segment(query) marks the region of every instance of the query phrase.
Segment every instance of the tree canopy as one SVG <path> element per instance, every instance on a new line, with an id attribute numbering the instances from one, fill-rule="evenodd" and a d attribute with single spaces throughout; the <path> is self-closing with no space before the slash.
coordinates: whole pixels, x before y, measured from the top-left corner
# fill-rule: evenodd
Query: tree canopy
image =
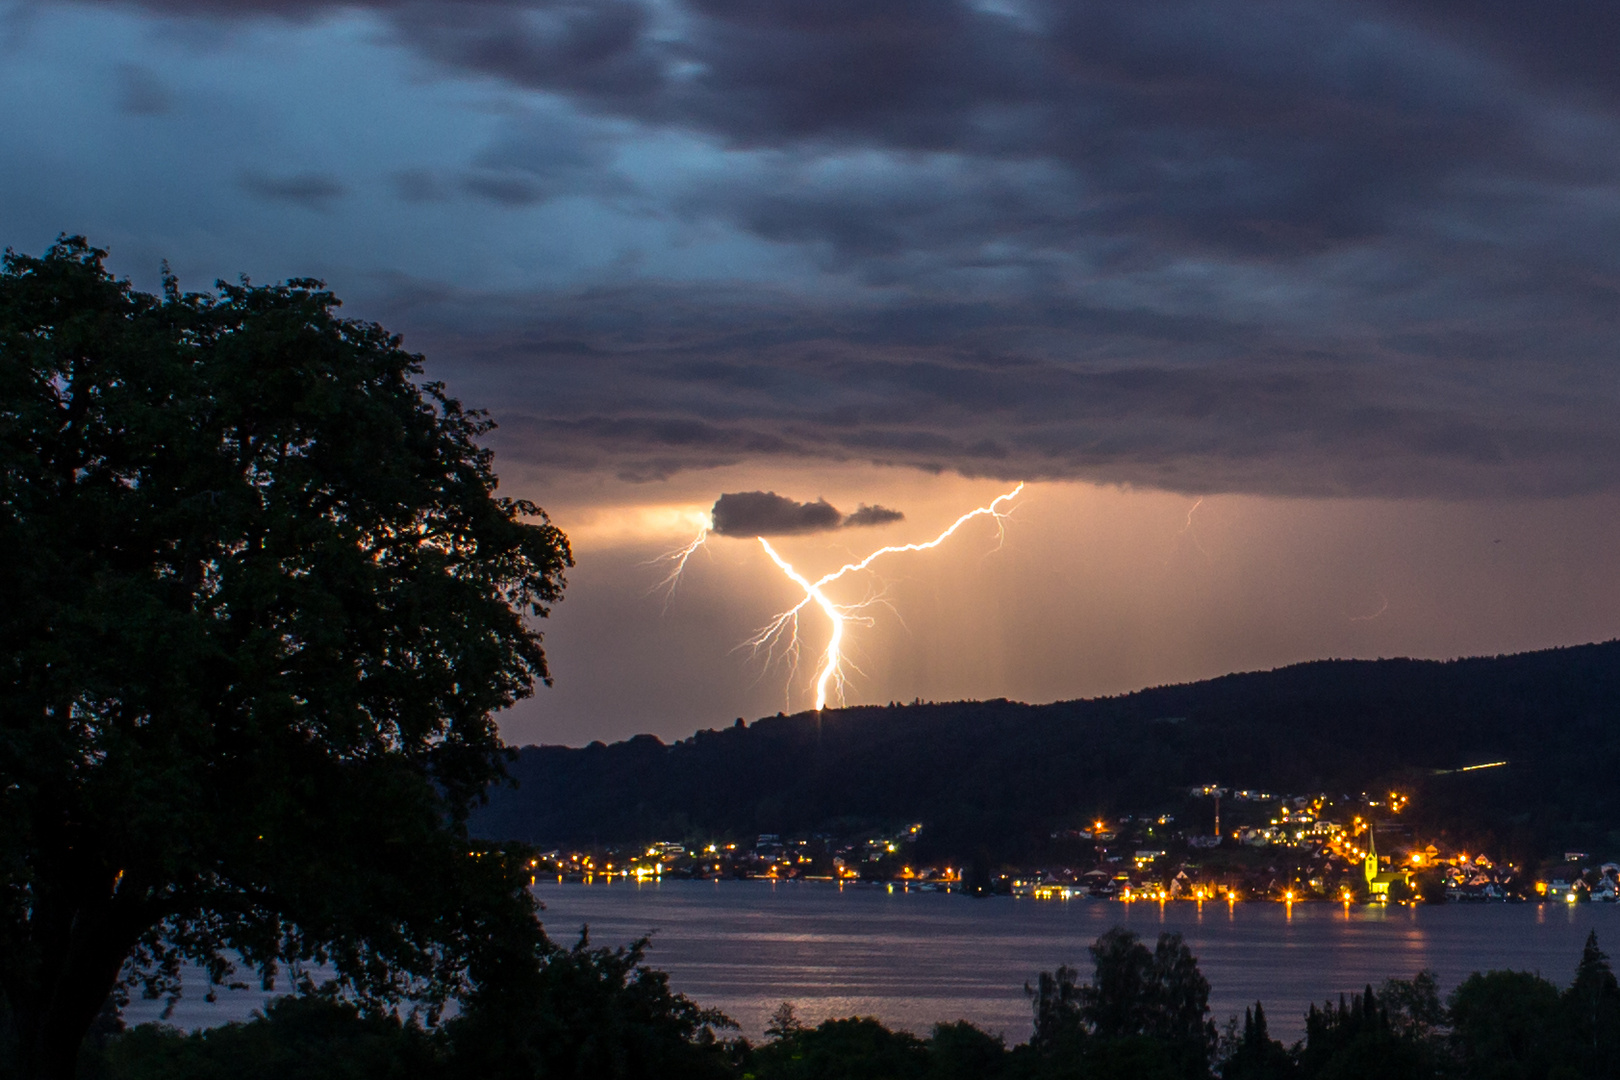
<path id="1" fill-rule="evenodd" d="M 497 953 L 531 955 L 544 944 L 515 852 L 467 840 L 467 807 L 502 773 L 504 753 L 492 715 L 549 678 L 536 620 L 560 597 L 571 555 L 566 539 L 532 503 L 497 496 L 492 456 L 478 441 L 492 424 L 421 377 L 422 361 L 379 325 L 337 316 L 338 300 L 314 279 L 184 294 L 166 273 L 162 296 L 146 294 L 107 273 L 103 251 L 67 237 L 38 258 L 7 252 L 0 276 L 0 712 L 0 1037 L 25 1075 L 69 1077 L 82 1035 L 118 985 L 168 991 L 183 959 L 226 979 L 237 954 L 268 980 L 290 966 L 325 965 L 362 1005 L 419 1001 L 430 1012 L 501 966 Z"/>

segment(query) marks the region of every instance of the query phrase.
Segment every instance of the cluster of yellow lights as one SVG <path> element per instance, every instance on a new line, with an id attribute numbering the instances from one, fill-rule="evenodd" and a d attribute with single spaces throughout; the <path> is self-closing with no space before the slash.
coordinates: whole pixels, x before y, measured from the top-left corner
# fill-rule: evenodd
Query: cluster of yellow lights
<path id="1" fill-rule="evenodd" d="M 1138 900 L 1157 901 L 1161 902 L 1166 901 L 1170 898 L 1167 890 L 1161 887 L 1156 888 L 1148 887 L 1138 892 L 1127 886 L 1120 895 L 1121 900 L 1127 902 Z"/>

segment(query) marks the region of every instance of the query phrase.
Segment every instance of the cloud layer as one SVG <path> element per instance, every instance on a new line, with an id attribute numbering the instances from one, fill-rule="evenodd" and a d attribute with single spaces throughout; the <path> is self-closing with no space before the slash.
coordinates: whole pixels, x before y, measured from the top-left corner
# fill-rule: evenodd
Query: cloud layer
<path id="1" fill-rule="evenodd" d="M 1612 487 L 1620 474 L 1620 121 L 1620 7 L 1600 0 L 1558 0 L 1531 8 L 1504 0 L 1172 0 L 1151 4 L 984 0 L 762 4 L 731 0 L 407 0 L 337 5 L 314 0 L 156 0 L 115 5 L 167 29 L 274 25 L 317 37 L 346 17 L 364 19 L 443 102 L 476 92 L 481 136 L 401 136 L 386 167 L 362 145 L 317 153 L 319 131 L 290 132 L 296 163 L 270 170 L 248 134 L 208 152 L 240 161 L 230 187 L 260 210 L 356 231 L 368 213 L 424 240 L 384 265 L 356 265 L 375 237 L 333 232 L 353 306 L 404 330 L 465 399 L 495 408 L 502 454 L 538 465 L 653 480 L 685 469 L 769 459 L 862 460 L 1009 478 L 1076 477 L 1196 490 L 1424 495 L 1538 495 Z M 143 124 L 186 123 L 188 92 L 161 62 L 123 58 L 112 106 Z M 443 263 L 444 239 L 458 236 L 487 258 Z M 164 238 L 190 226 L 178 219 L 151 231 Z"/>
<path id="2" fill-rule="evenodd" d="M 882 506 L 861 504 L 852 514 L 844 515 L 823 498 L 813 502 L 798 502 L 768 490 L 721 494 L 711 509 L 711 531 L 722 536 L 745 537 L 807 534 L 842 528 L 883 525 L 904 519 L 903 513 Z"/>

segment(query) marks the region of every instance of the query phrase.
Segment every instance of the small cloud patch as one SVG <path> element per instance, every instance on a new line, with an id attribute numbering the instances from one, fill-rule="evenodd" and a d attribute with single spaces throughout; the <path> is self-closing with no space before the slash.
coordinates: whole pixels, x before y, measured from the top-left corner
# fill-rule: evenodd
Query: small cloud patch
<path id="1" fill-rule="evenodd" d="M 834 530 L 840 528 L 880 525 L 902 520 L 902 512 L 879 506 L 862 505 L 847 517 L 822 498 L 812 502 L 799 502 L 773 492 L 753 491 L 722 494 L 711 509 L 711 530 L 718 535 L 743 537 L 802 534 Z"/>
<path id="2" fill-rule="evenodd" d="M 878 505 L 861 504 L 856 510 L 847 515 L 842 523 L 842 527 L 858 527 L 883 525 L 902 520 L 904 516 L 903 512 Z"/>
<path id="3" fill-rule="evenodd" d="M 240 186 L 249 193 L 264 200 L 294 204 L 313 210 L 326 210 L 333 201 L 346 194 L 346 189 L 333 178 L 313 173 L 276 177 L 250 173 L 240 177 Z"/>
<path id="4" fill-rule="evenodd" d="M 450 192 L 446 184 L 431 171 L 423 169 L 408 169 L 393 173 L 391 178 L 396 196 L 404 201 L 414 203 L 444 202 L 449 198 Z"/>
<path id="5" fill-rule="evenodd" d="M 173 107 L 172 95 L 162 81 L 150 70 L 136 64 L 122 64 L 117 68 L 118 84 L 118 106 L 123 113 L 132 116 L 158 116 L 171 112 Z"/>

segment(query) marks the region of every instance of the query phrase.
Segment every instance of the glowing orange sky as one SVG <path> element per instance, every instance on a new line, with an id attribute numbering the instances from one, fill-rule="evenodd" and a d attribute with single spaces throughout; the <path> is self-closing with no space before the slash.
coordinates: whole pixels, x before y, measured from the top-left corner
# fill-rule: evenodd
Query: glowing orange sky
<path id="1" fill-rule="evenodd" d="M 1489 503 L 1196 495 L 1071 483 L 1032 484 L 1011 513 L 999 551 L 993 522 L 975 523 L 936 551 L 887 558 L 875 577 L 838 583 L 842 602 L 881 588 L 889 605 L 874 608 L 875 626 L 852 628 L 847 649 L 858 669 L 846 690 L 850 703 L 1000 697 L 1039 701 L 1110 693 L 1323 657 L 1448 656 L 1515 651 L 1620 635 L 1620 564 L 1611 533 L 1620 500 L 1613 496 Z M 717 470 L 654 486 L 593 482 L 587 491 L 555 490 L 547 508 L 574 539 L 579 560 L 568 594 L 545 629 L 557 683 L 503 719 L 511 740 L 578 743 L 648 731 L 670 739 L 699 728 L 811 705 L 812 663 L 790 685 L 785 668 L 766 668 L 737 647 L 773 615 L 803 598 L 751 541 L 711 539 L 667 605 L 655 588 L 663 572 L 648 561 L 690 535 L 719 491 L 768 488 L 803 500 L 823 496 L 841 509 L 872 501 L 905 510 L 906 520 L 883 528 L 779 539 L 775 545 L 807 573 L 819 574 L 878 546 L 928 538 L 962 512 L 1006 490 L 1000 482 L 871 467 L 842 466 L 794 471 Z M 825 627 L 812 618 L 805 623 L 807 657 L 824 643 Z"/>

